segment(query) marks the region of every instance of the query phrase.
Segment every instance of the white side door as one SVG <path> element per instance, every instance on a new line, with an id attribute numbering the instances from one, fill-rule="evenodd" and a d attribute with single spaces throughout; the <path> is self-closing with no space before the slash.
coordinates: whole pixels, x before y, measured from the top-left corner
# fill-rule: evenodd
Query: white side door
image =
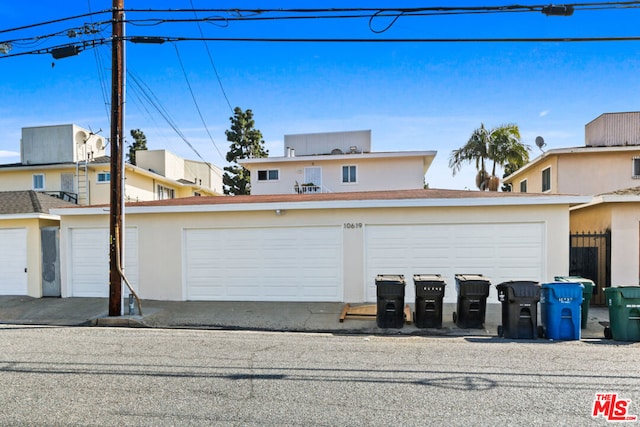
<path id="1" fill-rule="evenodd" d="M 27 295 L 27 228 L 17 228 L 15 229 L 0 229 L 0 295 Z"/>

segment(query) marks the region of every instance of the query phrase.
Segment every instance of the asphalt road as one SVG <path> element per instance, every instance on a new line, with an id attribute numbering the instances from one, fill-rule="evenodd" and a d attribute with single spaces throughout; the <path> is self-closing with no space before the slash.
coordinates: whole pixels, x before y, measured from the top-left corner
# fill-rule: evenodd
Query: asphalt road
<path id="1" fill-rule="evenodd" d="M 628 344 L 599 340 L 561 342 L 508 340 L 494 337 L 345 336 L 326 334 L 147 329 L 32 327 L 0 325 L 0 425 L 157 426 L 394 426 L 607 425 L 605 418 L 591 416 L 596 393 L 618 393 L 618 398 L 630 400 L 627 415 L 640 415 L 640 343 Z"/>

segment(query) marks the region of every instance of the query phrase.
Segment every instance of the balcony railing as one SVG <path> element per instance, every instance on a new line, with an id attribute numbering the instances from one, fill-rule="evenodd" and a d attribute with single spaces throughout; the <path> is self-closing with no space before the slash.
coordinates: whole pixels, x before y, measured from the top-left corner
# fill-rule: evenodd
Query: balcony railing
<path id="1" fill-rule="evenodd" d="M 47 191 L 49 192 L 45 192 L 45 193 L 57 198 L 76 204 L 78 204 L 78 197 L 77 193 L 73 193 L 64 191 Z"/>
<path id="2" fill-rule="evenodd" d="M 325 187 L 312 184 L 301 184 L 303 185 L 295 184 L 294 187 L 294 193 L 299 194 L 303 194 L 326 193 L 330 193 L 331 191 Z"/>

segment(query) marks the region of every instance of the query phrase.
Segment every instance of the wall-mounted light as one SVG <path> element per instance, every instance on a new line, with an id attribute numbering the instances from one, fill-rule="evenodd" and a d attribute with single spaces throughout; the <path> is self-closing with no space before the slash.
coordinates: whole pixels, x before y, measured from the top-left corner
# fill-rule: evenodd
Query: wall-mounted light
<path id="1" fill-rule="evenodd" d="M 283 215 L 284 213 L 284 211 L 280 209 L 276 209 L 275 212 L 276 215 L 279 216 Z"/>

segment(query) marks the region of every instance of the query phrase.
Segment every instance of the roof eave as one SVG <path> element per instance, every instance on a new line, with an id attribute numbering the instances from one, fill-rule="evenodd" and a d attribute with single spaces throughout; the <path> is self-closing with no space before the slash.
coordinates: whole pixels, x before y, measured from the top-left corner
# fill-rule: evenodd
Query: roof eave
<path id="1" fill-rule="evenodd" d="M 202 212 L 229 212 L 283 210 L 339 209 L 376 208 L 449 207 L 473 207 L 506 206 L 564 205 L 573 206 L 590 202 L 590 197 L 584 196 L 534 196 L 532 197 L 474 198 L 434 198 L 400 199 L 339 200 L 295 202 L 291 201 L 255 203 L 241 203 L 161 206 L 126 206 L 125 214 L 193 213 Z M 109 213 L 109 207 L 52 209 L 52 213 L 62 216 L 71 215 L 100 215 Z"/>

